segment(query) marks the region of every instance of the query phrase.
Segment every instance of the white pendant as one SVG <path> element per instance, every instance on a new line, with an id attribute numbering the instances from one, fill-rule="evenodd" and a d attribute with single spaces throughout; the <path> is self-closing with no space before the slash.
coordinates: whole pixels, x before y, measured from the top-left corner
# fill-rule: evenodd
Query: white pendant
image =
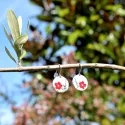
<path id="1" fill-rule="evenodd" d="M 69 87 L 69 83 L 66 78 L 60 75 L 56 77 L 55 77 L 53 81 L 53 85 L 54 89 L 58 92 L 66 92 L 67 91 Z"/>
<path id="2" fill-rule="evenodd" d="M 86 77 L 82 76 L 84 75 L 79 74 L 77 76 L 76 74 L 73 78 L 72 82 L 75 88 L 81 91 L 85 91 L 83 90 L 87 89 L 88 85 L 88 81 L 87 81 Z"/>

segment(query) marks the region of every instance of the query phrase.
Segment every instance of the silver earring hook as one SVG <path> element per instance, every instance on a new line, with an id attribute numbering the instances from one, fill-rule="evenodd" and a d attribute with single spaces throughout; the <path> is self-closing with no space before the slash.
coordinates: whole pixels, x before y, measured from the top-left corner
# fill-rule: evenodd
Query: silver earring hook
<path id="1" fill-rule="evenodd" d="M 59 74 L 61 77 L 61 68 L 59 63 Z"/>
<path id="2" fill-rule="evenodd" d="M 59 69 L 55 71 L 57 72 L 54 73 L 54 77 L 60 76 L 61 78 L 61 68 L 59 63 Z"/>
<path id="3" fill-rule="evenodd" d="M 79 74 L 80 76 L 82 68 L 82 67 L 80 63 L 79 64 L 79 69 L 80 67 Z"/>
<path id="4" fill-rule="evenodd" d="M 76 67 L 74 73 L 72 73 L 71 77 L 73 78 L 76 74 Z"/>
<path id="5" fill-rule="evenodd" d="M 54 77 L 58 77 L 59 75 L 57 69 L 56 70 L 55 74 L 54 72 Z"/>

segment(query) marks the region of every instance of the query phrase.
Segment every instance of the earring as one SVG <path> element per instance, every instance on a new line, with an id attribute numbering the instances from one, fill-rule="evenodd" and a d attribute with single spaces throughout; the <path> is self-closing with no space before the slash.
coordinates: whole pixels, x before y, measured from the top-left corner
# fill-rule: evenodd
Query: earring
<path id="1" fill-rule="evenodd" d="M 67 79 L 65 77 L 61 76 L 61 72 L 60 65 L 59 63 L 59 70 L 60 70 L 58 74 L 57 71 L 54 73 L 54 77 L 55 77 L 53 81 L 53 85 L 54 89 L 58 92 L 66 92 L 67 91 L 69 87 L 69 83 Z"/>
<path id="2" fill-rule="evenodd" d="M 78 74 L 73 76 L 73 78 L 72 82 L 74 86 L 77 90 L 84 91 L 86 88 L 87 90 L 88 84 L 88 82 L 85 76 L 81 75 L 80 73 L 82 69 L 81 65 L 79 63 L 79 67 L 81 67 L 79 73 Z"/>

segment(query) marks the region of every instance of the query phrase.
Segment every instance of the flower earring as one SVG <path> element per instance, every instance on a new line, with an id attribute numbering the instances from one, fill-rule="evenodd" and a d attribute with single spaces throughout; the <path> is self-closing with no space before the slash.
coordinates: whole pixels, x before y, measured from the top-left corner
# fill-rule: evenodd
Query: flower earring
<path id="1" fill-rule="evenodd" d="M 74 86 L 77 90 L 84 91 L 86 88 L 87 90 L 88 85 L 88 81 L 87 81 L 86 77 L 80 74 L 82 68 L 80 64 L 79 65 L 81 68 L 78 74 L 76 74 L 78 75 L 74 74 L 72 82 Z"/>
<path id="2" fill-rule="evenodd" d="M 59 70 L 60 70 L 58 74 L 57 71 L 54 73 L 54 77 L 55 77 L 53 81 L 53 85 L 54 89 L 58 92 L 66 92 L 67 91 L 69 87 L 69 83 L 67 79 L 65 77 L 61 76 L 61 72 L 60 65 L 59 63 Z"/>

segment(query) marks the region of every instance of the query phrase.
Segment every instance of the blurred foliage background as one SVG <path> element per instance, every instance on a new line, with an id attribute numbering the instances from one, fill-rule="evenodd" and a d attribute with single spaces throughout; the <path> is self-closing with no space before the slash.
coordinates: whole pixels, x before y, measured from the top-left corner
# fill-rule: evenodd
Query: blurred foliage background
<path id="1" fill-rule="evenodd" d="M 23 60 L 23 65 L 52 65 L 57 64 L 82 63 L 100 63 L 115 64 L 125 66 L 125 0 L 94 0 L 96 1 L 88 0 L 30 0 L 32 4 L 34 4 L 42 9 L 40 13 L 34 17 L 40 21 L 39 25 L 35 26 L 32 23 L 30 26 L 30 33 L 31 37 L 24 47 L 28 52 L 27 56 Z M 71 75 L 75 72 L 75 69 L 66 69 L 62 71 L 62 75 L 66 77 L 70 83 L 70 86 L 68 91 L 62 94 L 58 93 L 53 89 L 52 84 L 53 76 L 55 71 L 50 71 L 26 72 L 32 76 L 32 80 L 29 82 L 24 82 L 22 86 L 32 93 L 28 101 L 24 100 L 24 104 L 18 107 L 12 105 L 12 110 L 15 112 L 16 118 L 14 122 L 15 125 L 91 125 L 93 121 L 102 125 L 124 125 L 125 123 L 125 72 L 115 70 L 99 69 L 89 69 L 85 68 L 82 72 L 87 78 L 89 82 L 89 86 L 87 90 L 81 92 L 75 89 L 72 84 L 72 79 Z M 46 25 L 44 32 L 41 31 L 39 27 L 43 27 L 41 26 Z M 59 52 L 63 47 L 64 51 Z M 72 46 L 74 50 L 71 49 Z M 69 52 L 67 55 L 67 51 Z"/>

